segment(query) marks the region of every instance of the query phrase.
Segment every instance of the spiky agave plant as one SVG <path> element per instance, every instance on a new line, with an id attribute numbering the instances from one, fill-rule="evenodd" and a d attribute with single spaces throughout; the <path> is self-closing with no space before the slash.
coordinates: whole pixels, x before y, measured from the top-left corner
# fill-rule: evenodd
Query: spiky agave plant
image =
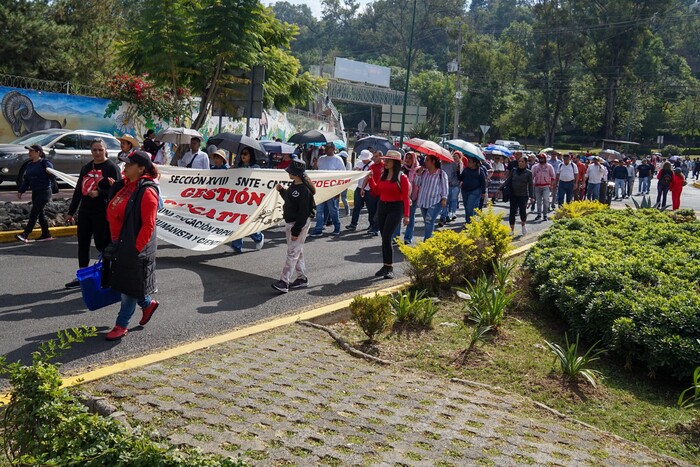
<path id="1" fill-rule="evenodd" d="M 579 335 L 577 334 L 575 343 L 570 343 L 567 334 L 565 334 L 565 347 L 546 341 L 545 342 L 555 356 L 554 363 L 559 362 L 560 368 L 564 377 L 575 383 L 578 376 L 581 376 L 595 388 L 598 379 L 602 378 L 602 373 L 589 367 L 593 361 L 598 360 L 605 350 L 596 348 L 600 341 L 593 344 L 583 355 L 579 356 Z"/>

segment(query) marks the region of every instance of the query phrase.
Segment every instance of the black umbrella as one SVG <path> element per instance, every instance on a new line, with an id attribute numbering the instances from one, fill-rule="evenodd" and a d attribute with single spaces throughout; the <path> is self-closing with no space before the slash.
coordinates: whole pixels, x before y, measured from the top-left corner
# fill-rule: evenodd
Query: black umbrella
<path id="1" fill-rule="evenodd" d="M 314 143 L 331 143 L 339 138 L 335 133 L 318 130 L 308 130 L 303 132 L 297 133 L 291 136 L 288 140 L 289 143 L 303 144 Z"/>
<path id="2" fill-rule="evenodd" d="M 383 137 L 375 136 L 370 136 L 357 140 L 352 150 L 359 154 L 363 150 L 370 148 L 381 151 L 383 155 L 389 150 L 398 150 L 391 141 Z"/>
<path id="3" fill-rule="evenodd" d="M 267 154 L 265 150 L 261 145 L 259 141 L 245 135 L 227 132 L 223 132 L 211 137 L 207 140 L 207 144 L 211 145 L 212 144 L 218 148 L 227 150 L 238 155 L 241 150 L 246 147 L 250 148 L 255 152 L 256 160 L 267 159 Z"/>

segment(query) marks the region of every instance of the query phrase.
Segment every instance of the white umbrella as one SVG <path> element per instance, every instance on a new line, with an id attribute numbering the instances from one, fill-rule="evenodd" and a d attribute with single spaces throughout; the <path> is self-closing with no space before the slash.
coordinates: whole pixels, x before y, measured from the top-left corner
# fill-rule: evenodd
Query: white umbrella
<path id="1" fill-rule="evenodd" d="M 180 145 L 183 144 L 189 144 L 192 137 L 197 137 L 201 140 L 203 140 L 203 135 L 196 130 L 188 128 L 168 128 L 161 131 L 155 136 L 155 139 L 162 142 Z"/>
<path id="2" fill-rule="evenodd" d="M 605 149 L 599 153 L 599 155 L 609 161 L 616 160 L 620 160 L 623 158 L 621 153 L 617 151 L 610 149 Z"/>

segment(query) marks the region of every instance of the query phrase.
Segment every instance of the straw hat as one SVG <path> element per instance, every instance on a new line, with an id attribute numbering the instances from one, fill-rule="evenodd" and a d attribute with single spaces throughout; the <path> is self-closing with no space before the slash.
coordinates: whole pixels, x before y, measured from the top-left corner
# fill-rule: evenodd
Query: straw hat
<path id="1" fill-rule="evenodd" d="M 393 160 L 401 161 L 402 160 L 401 153 L 395 150 L 388 150 L 386 154 L 382 157 L 382 159 Z"/>
<path id="2" fill-rule="evenodd" d="M 119 141 L 124 141 L 129 142 L 132 146 L 133 149 L 137 149 L 141 146 L 140 145 L 136 139 L 136 138 L 130 135 L 126 134 L 121 137 L 118 138 Z"/>

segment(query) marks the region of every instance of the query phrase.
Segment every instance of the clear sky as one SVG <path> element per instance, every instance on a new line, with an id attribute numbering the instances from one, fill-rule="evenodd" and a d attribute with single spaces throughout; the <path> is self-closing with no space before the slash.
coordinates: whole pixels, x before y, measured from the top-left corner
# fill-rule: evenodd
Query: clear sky
<path id="1" fill-rule="evenodd" d="M 320 18 L 322 10 L 322 4 L 321 0 L 285 0 L 292 4 L 298 5 L 305 4 L 309 6 L 315 17 Z M 359 5 L 360 3 L 361 9 L 365 5 L 372 2 L 372 0 L 358 0 Z M 270 5 L 276 3 L 276 0 L 264 0 L 264 4 Z"/>

